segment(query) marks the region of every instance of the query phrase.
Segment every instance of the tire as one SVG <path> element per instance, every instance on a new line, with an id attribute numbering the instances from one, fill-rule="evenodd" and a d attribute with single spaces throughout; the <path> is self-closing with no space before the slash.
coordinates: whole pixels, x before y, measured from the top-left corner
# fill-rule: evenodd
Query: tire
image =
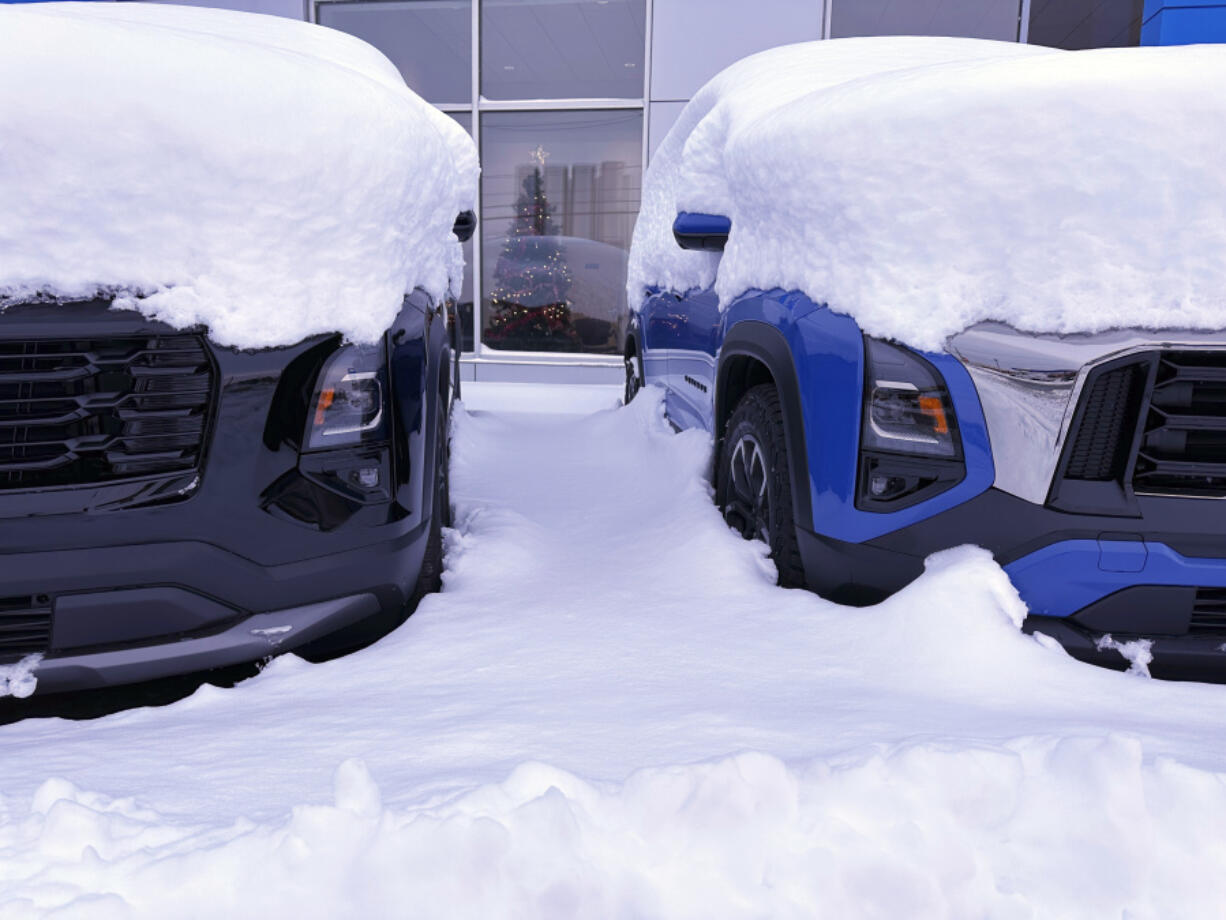
<path id="1" fill-rule="evenodd" d="M 726 426 L 718 463 L 716 481 L 716 500 L 727 523 L 746 539 L 760 539 L 768 545 L 778 573 L 778 584 L 785 587 L 804 587 L 805 580 L 796 534 L 791 487 L 791 475 L 780 401 L 774 385 L 762 384 L 750 389 L 737 404 Z"/>
<path id="2" fill-rule="evenodd" d="M 623 400 L 623 405 L 628 405 L 644 386 L 644 378 L 642 361 L 636 352 L 626 353 L 624 360 L 625 378 Z"/>

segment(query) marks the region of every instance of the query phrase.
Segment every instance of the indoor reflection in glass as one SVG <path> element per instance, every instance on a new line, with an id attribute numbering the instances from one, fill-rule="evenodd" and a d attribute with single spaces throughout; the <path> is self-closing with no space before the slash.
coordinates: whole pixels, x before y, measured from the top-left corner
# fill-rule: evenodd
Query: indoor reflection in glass
<path id="1" fill-rule="evenodd" d="M 471 102 L 472 39 L 471 0 L 348 0 L 321 3 L 316 7 L 319 24 L 352 34 L 375 46 L 397 66 L 410 88 L 434 104 L 466 104 Z"/>
<path id="2" fill-rule="evenodd" d="M 481 94 L 488 99 L 643 98 L 646 8 L 645 0 L 481 0 Z"/>
<path id="3" fill-rule="evenodd" d="M 641 193 L 642 110 L 624 111 L 502 112 L 482 115 L 482 199 L 483 343 L 501 350 L 618 353 L 627 316 L 625 293 L 627 252 Z"/>

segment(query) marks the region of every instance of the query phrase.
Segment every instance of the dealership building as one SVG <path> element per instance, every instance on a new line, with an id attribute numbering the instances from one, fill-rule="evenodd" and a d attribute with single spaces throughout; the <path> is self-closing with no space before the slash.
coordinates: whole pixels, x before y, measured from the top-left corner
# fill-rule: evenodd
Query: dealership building
<path id="1" fill-rule="evenodd" d="M 906 34 L 963 36 L 1042 44 L 1066 49 L 1226 40 L 1226 0 L 192 0 L 193 5 L 216 6 L 304 19 L 353 34 L 378 47 L 399 68 L 409 86 L 472 133 L 483 159 L 478 233 L 466 246 L 469 266 L 461 302 L 467 380 L 614 382 L 621 380 L 620 342 L 626 319 L 625 270 L 645 166 L 689 99 L 716 72 L 745 55 L 784 43 L 838 37 Z"/>

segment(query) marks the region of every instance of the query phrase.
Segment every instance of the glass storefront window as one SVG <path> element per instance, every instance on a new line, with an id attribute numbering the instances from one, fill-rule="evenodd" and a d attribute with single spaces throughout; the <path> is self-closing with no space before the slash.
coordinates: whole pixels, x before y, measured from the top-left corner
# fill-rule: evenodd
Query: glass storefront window
<path id="1" fill-rule="evenodd" d="M 1139 44 L 1144 10 L 1144 0 L 1032 0 L 1028 37 L 1028 43 L 1074 50 L 1101 47 L 1135 46 Z"/>
<path id="2" fill-rule="evenodd" d="M 644 98 L 645 0 L 481 0 L 481 93 L 488 99 Z"/>
<path id="3" fill-rule="evenodd" d="M 317 5 L 317 19 L 320 24 L 351 34 L 375 46 L 397 66 L 409 86 L 426 100 L 438 105 L 471 103 L 472 39 L 471 0 L 347 0 L 343 2 L 324 2 Z"/>
<path id="4" fill-rule="evenodd" d="M 481 115 L 482 191 L 482 341 L 489 347 L 501 350 L 617 354 L 622 340 L 627 314 L 625 292 L 626 260 L 641 193 L 643 110 L 613 110 L 492 112 Z"/>
<path id="5" fill-rule="evenodd" d="M 1018 40 L 1020 7 L 1019 0 L 834 0 L 831 10 L 831 38 L 886 35 L 945 35 L 1014 41 Z M 1067 0 L 1052 0 L 1061 4 Z"/>

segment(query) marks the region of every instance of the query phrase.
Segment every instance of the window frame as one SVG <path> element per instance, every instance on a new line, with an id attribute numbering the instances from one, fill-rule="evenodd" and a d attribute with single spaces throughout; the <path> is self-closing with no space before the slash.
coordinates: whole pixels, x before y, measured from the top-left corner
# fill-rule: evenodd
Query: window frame
<path id="1" fill-rule="evenodd" d="M 435 106 L 444 113 L 470 113 L 472 122 L 471 135 L 479 151 L 481 147 L 481 114 L 487 112 L 595 110 L 638 110 L 642 113 L 641 164 L 645 175 L 649 157 L 648 100 L 650 96 L 653 0 L 643 0 L 645 15 L 644 40 L 644 62 L 640 95 L 636 97 L 491 100 L 482 98 L 480 92 L 481 60 L 481 19 L 483 0 L 470 0 L 472 53 L 471 98 L 468 103 L 442 104 Z M 482 234 L 479 224 L 473 239 L 472 278 L 474 351 L 463 353 L 462 360 L 468 363 L 488 363 L 534 365 L 620 367 L 623 359 L 617 355 L 500 350 L 487 346 L 481 337 L 484 328 L 482 250 Z M 318 23 L 318 11 L 322 5 L 355 2 L 359 0 L 307 0 L 310 22 Z M 482 190 L 479 190 L 476 211 L 480 223 Z"/>

